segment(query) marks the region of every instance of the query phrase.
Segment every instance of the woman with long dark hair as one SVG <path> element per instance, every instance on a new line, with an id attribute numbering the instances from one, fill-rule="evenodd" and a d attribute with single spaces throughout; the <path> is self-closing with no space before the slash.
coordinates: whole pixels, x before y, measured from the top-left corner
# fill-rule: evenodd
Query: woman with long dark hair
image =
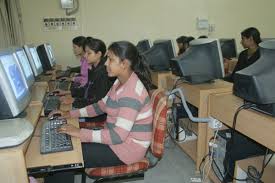
<path id="1" fill-rule="evenodd" d="M 143 159 L 150 144 L 152 136 L 152 122 L 153 118 L 152 111 L 152 107 L 148 91 L 151 85 L 150 72 L 144 64 L 143 59 L 139 54 L 136 47 L 132 43 L 124 41 L 111 43 L 108 49 L 108 58 L 105 64 L 109 77 L 117 77 L 117 79 L 105 97 L 98 102 L 81 109 L 68 112 L 55 111 L 50 116 L 56 113 L 60 113 L 65 117 L 93 117 L 107 112 L 107 118 L 105 127 L 100 130 L 79 129 L 71 125 L 65 125 L 60 128 L 59 132 L 68 134 L 80 138 L 82 142 L 83 156 L 85 167 L 101 167 L 135 163 Z"/>

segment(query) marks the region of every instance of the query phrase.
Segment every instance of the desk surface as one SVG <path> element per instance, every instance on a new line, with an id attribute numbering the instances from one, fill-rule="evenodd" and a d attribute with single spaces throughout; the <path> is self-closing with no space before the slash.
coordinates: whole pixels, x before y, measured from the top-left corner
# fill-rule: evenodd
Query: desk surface
<path id="1" fill-rule="evenodd" d="M 275 118 L 272 117 L 253 110 L 242 110 L 237 117 L 236 130 L 251 138 L 261 144 L 269 148 L 275 152 Z M 230 93 L 225 94 L 216 94 L 210 96 L 210 115 L 219 120 L 228 126 L 232 127 L 234 115 L 238 107 L 239 107 L 243 104 L 243 100 L 241 98 L 237 97 Z"/>
<path id="2" fill-rule="evenodd" d="M 48 83 L 46 82 L 35 82 L 31 89 L 31 103 L 42 102 L 45 95 L 48 90 L 49 86 L 48 88 Z"/>

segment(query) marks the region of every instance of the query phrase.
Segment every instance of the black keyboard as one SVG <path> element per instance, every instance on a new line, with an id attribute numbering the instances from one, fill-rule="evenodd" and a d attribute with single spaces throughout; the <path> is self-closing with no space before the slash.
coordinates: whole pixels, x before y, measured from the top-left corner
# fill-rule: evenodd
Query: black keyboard
<path id="1" fill-rule="evenodd" d="M 57 81 L 56 84 L 55 89 L 60 89 L 61 90 L 68 91 L 70 86 L 70 83 L 72 82 L 68 81 Z"/>
<path id="2" fill-rule="evenodd" d="M 43 104 L 44 108 L 44 112 L 45 116 L 48 116 L 49 113 L 54 110 L 58 110 L 60 106 L 60 101 L 58 96 L 47 96 L 44 101 L 43 103 L 44 105 Z"/>
<path id="3" fill-rule="evenodd" d="M 58 70 L 60 71 L 56 71 L 56 79 L 58 79 L 64 77 L 70 77 L 71 73 L 71 71 L 70 70 L 62 71 Z"/>
<path id="4" fill-rule="evenodd" d="M 67 123 L 67 120 L 65 119 L 52 119 L 54 120 L 45 121 L 42 126 L 41 132 L 40 145 L 40 153 L 42 154 L 53 153 L 57 152 L 68 151 L 73 150 L 73 146 L 72 144 L 71 137 L 70 136 L 66 134 L 58 133 L 57 130 L 60 126 Z"/>

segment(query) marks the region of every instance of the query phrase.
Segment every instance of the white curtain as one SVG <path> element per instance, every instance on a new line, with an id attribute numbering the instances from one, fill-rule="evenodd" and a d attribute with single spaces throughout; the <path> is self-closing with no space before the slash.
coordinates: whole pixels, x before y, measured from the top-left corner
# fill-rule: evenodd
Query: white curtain
<path id="1" fill-rule="evenodd" d="M 21 8 L 18 0 L 0 0 L 0 48 L 7 48 L 11 46 L 22 46 L 24 43 L 24 39 L 23 28 L 22 19 Z"/>

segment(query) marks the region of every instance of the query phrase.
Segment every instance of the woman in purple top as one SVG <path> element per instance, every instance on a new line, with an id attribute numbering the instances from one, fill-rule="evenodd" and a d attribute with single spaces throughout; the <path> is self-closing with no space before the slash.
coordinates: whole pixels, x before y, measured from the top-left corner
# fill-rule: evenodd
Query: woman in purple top
<path id="1" fill-rule="evenodd" d="M 72 41 L 73 45 L 73 51 L 76 57 L 80 57 L 80 66 L 76 67 L 73 68 L 69 67 L 68 68 L 71 72 L 80 73 L 80 74 L 72 78 L 66 78 L 66 80 L 72 81 L 78 86 L 84 86 L 88 81 L 88 71 L 89 65 L 85 57 L 85 51 L 83 47 L 86 39 L 84 36 L 77 36 L 79 37 L 75 37 Z"/>

